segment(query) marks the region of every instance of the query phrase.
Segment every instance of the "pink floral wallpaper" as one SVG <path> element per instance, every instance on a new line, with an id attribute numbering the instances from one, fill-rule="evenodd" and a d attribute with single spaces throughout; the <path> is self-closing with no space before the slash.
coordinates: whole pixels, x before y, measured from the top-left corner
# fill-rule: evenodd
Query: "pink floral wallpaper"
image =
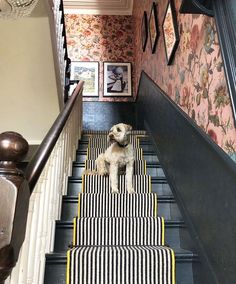
<path id="1" fill-rule="evenodd" d="M 160 34 L 155 54 L 151 53 L 150 41 L 149 37 L 145 52 L 142 51 L 141 42 L 141 24 L 143 12 L 147 11 L 149 17 L 153 0 L 142 0 L 142 6 L 138 1 L 134 1 L 134 8 L 133 12 L 134 22 L 134 44 L 135 72 L 134 76 L 136 93 L 141 71 L 144 70 L 174 101 L 225 151 L 232 156 L 235 154 L 236 144 L 236 133 L 229 95 L 227 89 L 218 40 L 214 19 L 203 15 L 178 14 L 181 0 L 174 0 L 177 13 L 178 24 L 178 28 L 180 35 L 180 42 L 171 66 L 167 66 L 166 61 L 162 30 L 162 24 L 165 10 L 167 4 L 167 0 L 157 1 L 158 21 Z"/>
<path id="2" fill-rule="evenodd" d="M 94 15 L 80 15 L 66 14 L 65 19 L 67 36 L 68 52 L 72 61 L 99 61 L 100 65 L 100 79 L 99 84 L 100 88 L 99 101 L 133 101 L 133 98 L 103 98 L 103 62 L 131 62 L 133 65 L 134 48 L 133 39 L 134 41 L 133 30 L 133 16 L 110 16 L 102 15 L 104 16 Z M 94 100 L 96 99 L 86 98 L 83 100 Z"/>

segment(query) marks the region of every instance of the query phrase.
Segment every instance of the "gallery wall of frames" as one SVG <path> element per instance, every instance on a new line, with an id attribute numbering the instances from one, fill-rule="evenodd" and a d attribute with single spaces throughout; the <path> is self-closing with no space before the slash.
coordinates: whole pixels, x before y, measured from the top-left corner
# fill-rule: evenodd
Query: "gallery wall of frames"
<path id="1" fill-rule="evenodd" d="M 67 14 L 65 17 L 67 32 L 68 54 L 72 61 L 71 68 L 71 75 L 74 80 L 82 79 L 86 82 L 84 92 L 84 101 L 121 101 L 125 102 L 134 100 L 133 94 L 134 92 L 134 87 L 132 83 L 134 78 L 132 78 L 134 62 L 133 52 L 134 48 L 133 43 L 133 16 L 118 16 L 80 15 L 71 15 Z"/>
<path id="2" fill-rule="evenodd" d="M 236 161 L 236 132 L 230 97 L 228 91 L 222 60 L 221 52 L 214 18 L 199 14 L 181 14 L 180 10 L 183 0 L 164 0 L 158 1 L 146 0 L 142 0 L 142 5 L 139 5 L 138 1 L 134 1 L 133 15 L 134 19 L 134 44 L 135 48 L 134 53 L 135 62 L 134 75 L 134 80 L 135 92 L 136 94 L 141 71 L 145 71 L 152 80 L 204 131 L 226 152 Z M 147 25 L 144 24 L 144 17 L 147 18 Z M 145 33 L 145 25 L 148 31 Z"/>

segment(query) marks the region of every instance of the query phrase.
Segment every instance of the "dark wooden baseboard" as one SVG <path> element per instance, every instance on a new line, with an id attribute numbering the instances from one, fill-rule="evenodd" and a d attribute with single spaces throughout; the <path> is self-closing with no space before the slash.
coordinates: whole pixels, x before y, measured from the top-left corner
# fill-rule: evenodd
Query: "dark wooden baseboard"
<path id="1" fill-rule="evenodd" d="M 198 249 L 198 253 L 206 269 L 206 283 L 225 283 L 230 284 L 235 282 L 236 276 L 236 259 L 235 255 L 236 247 L 236 216 L 235 212 L 236 196 L 236 165 L 221 148 L 212 141 L 177 105 L 144 73 L 142 73 L 139 86 L 137 106 L 138 127 L 146 127 L 155 146 L 160 162 L 164 169 L 168 181 L 172 188 L 174 195 L 192 235 Z"/>
<path id="2" fill-rule="evenodd" d="M 135 105 L 135 103 L 121 102 L 83 102 L 83 130 L 109 130 L 113 125 L 121 122 L 126 123 L 132 125 L 135 130 L 136 128 Z"/>

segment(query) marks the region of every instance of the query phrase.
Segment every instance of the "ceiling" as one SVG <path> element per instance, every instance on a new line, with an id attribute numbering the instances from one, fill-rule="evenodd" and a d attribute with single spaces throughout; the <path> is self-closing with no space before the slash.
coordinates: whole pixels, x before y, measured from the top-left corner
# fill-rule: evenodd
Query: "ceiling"
<path id="1" fill-rule="evenodd" d="M 82 0 L 63 0 L 65 13 L 76 14 L 84 14 L 105 15 L 131 15 L 132 13 L 133 4 L 133 0 L 86 0 L 88 1 Z"/>

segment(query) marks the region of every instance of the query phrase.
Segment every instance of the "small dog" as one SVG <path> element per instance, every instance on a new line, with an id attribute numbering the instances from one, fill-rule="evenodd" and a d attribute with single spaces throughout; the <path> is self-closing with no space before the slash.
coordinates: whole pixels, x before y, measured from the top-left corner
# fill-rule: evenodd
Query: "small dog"
<path id="1" fill-rule="evenodd" d="M 134 157 L 134 153 L 133 146 L 130 142 L 130 136 L 132 128 L 130 125 L 120 123 L 113 126 L 110 130 L 108 136 L 108 142 L 113 143 L 109 147 L 104 153 L 100 154 L 96 160 L 96 165 L 98 174 L 105 175 L 109 174 L 110 177 L 112 193 L 119 193 L 118 186 L 118 179 L 119 169 L 126 167 L 126 186 L 128 193 L 133 193 L 135 192 L 133 188 L 132 181 L 133 173 Z"/>

